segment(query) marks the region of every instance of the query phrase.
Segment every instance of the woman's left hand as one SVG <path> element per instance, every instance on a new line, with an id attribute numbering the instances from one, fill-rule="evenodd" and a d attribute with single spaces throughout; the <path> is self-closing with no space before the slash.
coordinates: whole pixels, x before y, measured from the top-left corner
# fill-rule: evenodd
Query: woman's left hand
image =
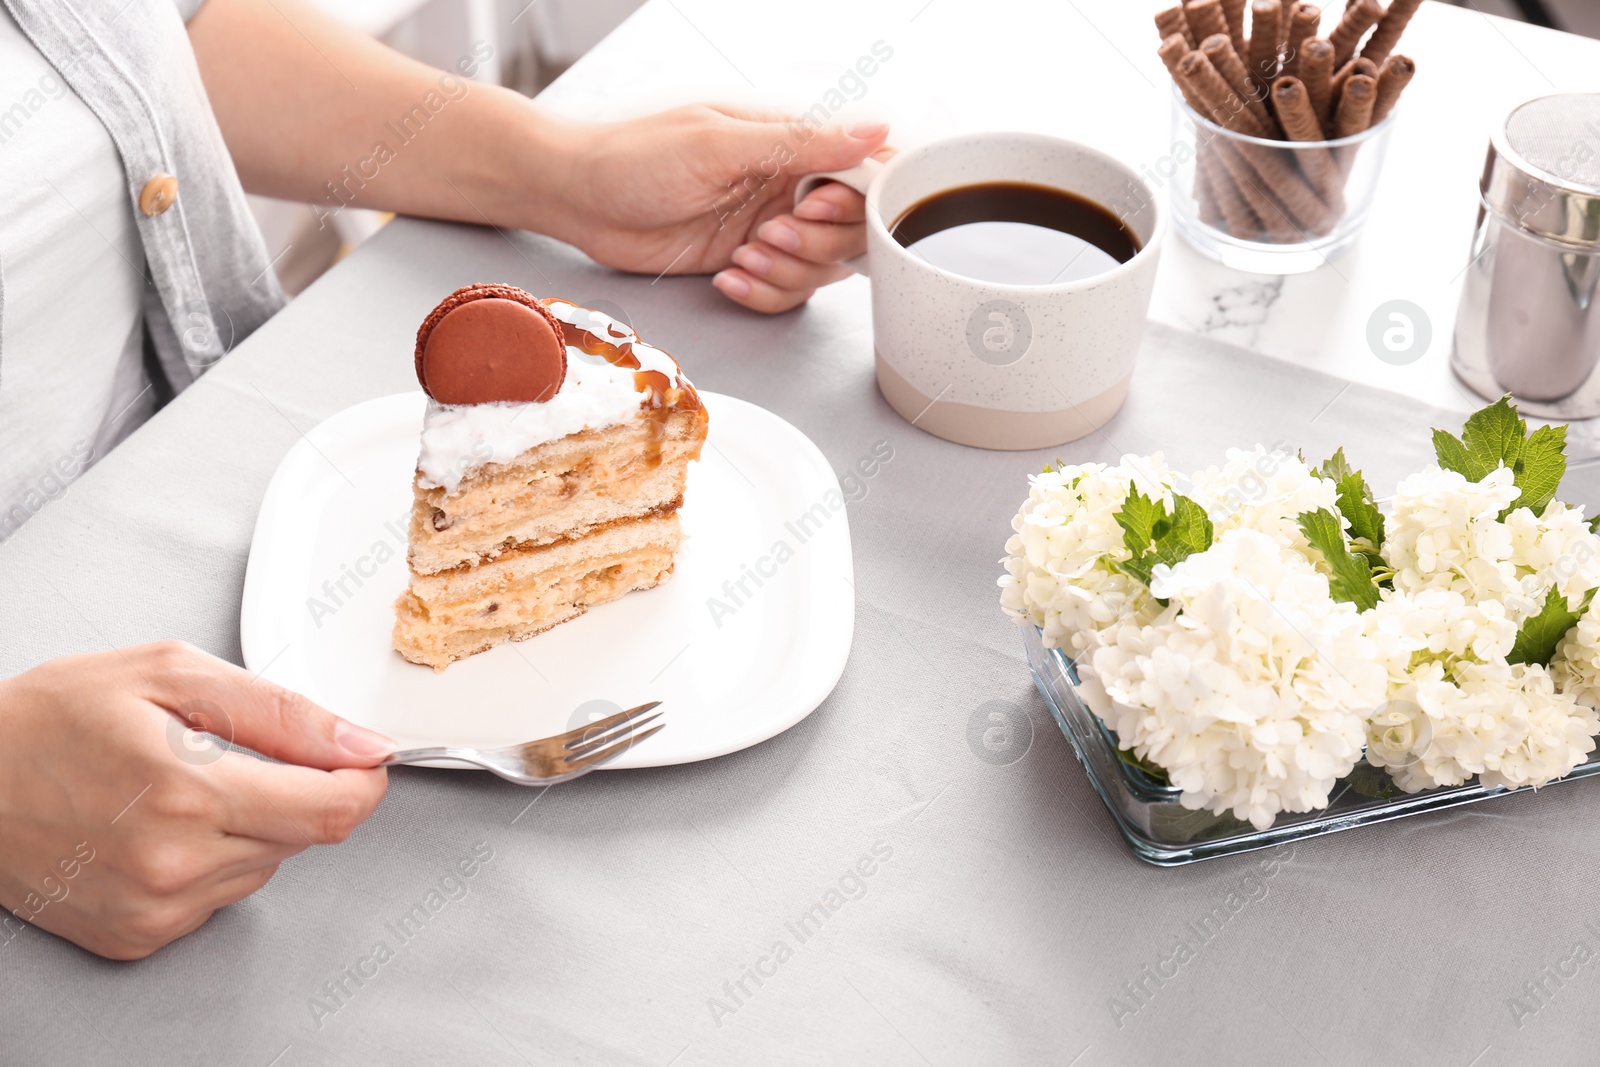
<path id="1" fill-rule="evenodd" d="M 823 183 L 798 205 L 792 205 L 796 183 L 806 174 L 850 168 L 870 155 L 886 158 L 886 124 L 816 127 L 785 116 L 695 105 L 644 118 L 596 127 L 573 127 L 570 135 L 581 139 L 563 195 L 573 209 L 555 234 L 608 266 L 639 273 L 717 273 L 712 283 L 730 299 L 761 312 L 781 312 L 805 302 L 816 289 L 851 274 L 841 262 L 865 251 L 865 202 L 858 193 L 839 183 Z"/>

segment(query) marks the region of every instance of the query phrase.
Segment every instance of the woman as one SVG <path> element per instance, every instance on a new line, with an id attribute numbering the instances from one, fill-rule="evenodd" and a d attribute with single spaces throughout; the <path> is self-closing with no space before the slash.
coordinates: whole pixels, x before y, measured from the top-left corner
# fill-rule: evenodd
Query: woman
<path id="1" fill-rule="evenodd" d="M 699 105 L 625 123 L 586 125 L 557 120 L 514 92 L 462 80 L 483 56 L 464 56 L 458 70 L 440 74 L 289 0 L 4 0 L 0 28 L 0 180 L 10 208 L 0 219 L 0 535 L 8 536 L 61 487 L 284 304 L 242 190 L 313 203 L 320 221 L 349 205 L 547 233 L 620 270 L 716 274 L 711 282 L 732 300 L 759 311 L 782 312 L 849 272 L 839 262 L 864 250 L 863 201 L 843 186 L 829 183 L 789 211 L 799 175 L 851 166 L 884 146 L 886 127 L 827 128 Z M 201 925 L 214 911 L 261 888 L 283 860 L 311 844 L 342 841 L 381 801 L 390 741 L 179 642 L 55 660 L 0 683 L 0 898 L 0 945 L 34 924 L 111 958 L 139 958 Z M 284 762 L 270 763 L 232 752 L 195 757 L 181 731 L 227 724 L 236 742 Z"/>

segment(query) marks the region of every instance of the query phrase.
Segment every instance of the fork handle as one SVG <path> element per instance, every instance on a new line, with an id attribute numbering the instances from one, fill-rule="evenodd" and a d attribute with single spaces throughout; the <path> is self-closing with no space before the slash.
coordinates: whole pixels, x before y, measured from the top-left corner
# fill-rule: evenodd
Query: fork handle
<path id="1" fill-rule="evenodd" d="M 474 750 L 448 747 L 427 747 L 395 751 L 377 766 L 388 766 L 409 764 L 442 759 L 452 759 L 478 766 L 484 766 Z"/>

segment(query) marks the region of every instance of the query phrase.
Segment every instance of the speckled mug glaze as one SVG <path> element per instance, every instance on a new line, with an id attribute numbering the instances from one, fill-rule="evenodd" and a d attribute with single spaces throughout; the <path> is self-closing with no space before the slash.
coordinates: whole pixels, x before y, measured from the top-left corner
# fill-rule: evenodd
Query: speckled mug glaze
<path id="1" fill-rule="evenodd" d="M 1021 450 L 1054 446 L 1086 436 L 1114 417 L 1125 399 L 1142 335 L 1167 220 L 1154 195 L 1133 169 L 1093 149 L 1059 138 L 1019 132 L 991 132 L 954 137 L 904 152 L 885 163 L 870 160 L 847 171 L 806 176 L 797 187 L 796 202 L 823 180 L 838 180 L 867 197 L 868 252 L 849 265 L 871 277 L 877 379 L 881 392 L 897 412 L 920 428 L 948 440 L 984 448 Z M 1049 285 L 1011 285 L 986 282 L 935 268 L 900 245 L 889 231 L 906 210 L 933 194 L 963 186 L 995 181 L 1026 182 L 1059 188 L 1093 200 L 1117 213 L 1138 237 L 1142 249 L 1126 263 L 1089 278 Z"/>

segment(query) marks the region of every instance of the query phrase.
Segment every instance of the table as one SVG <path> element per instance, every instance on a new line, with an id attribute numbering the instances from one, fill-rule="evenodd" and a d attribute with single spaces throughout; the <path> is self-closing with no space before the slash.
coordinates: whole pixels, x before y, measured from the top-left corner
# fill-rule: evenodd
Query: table
<path id="1" fill-rule="evenodd" d="M 1314 455 L 1359 441 L 1377 483 L 1426 457 L 1425 426 L 1450 417 L 1420 401 L 1451 402 L 1441 351 L 1392 373 L 1350 345 L 1367 304 L 1407 277 L 1449 268 L 1455 223 L 1465 244 L 1477 147 L 1465 146 L 1418 222 L 1441 246 L 1405 265 L 1407 238 L 1380 224 L 1337 279 L 1250 280 L 1200 268 L 1175 243 L 1162 285 L 1161 319 L 1202 328 L 1206 301 L 1236 318 L 1258 284 L 1261 322 L 1204 331 L 1254 343 L 1257 354 L 1161 324 L 1152 328 L 1128 406 L 1104 434 L 1049 453 L 987 453 L 937 441 L 897 419 L 873 389 L 865 285 L 834 285 L 799 313 L 768 319 L 732 308 L 699 280 L 615 276 L 546 238 L 437 223 L 399 221 L 350 256 L 0 547 L 0 674 L 58 655 L 173 636 L 238 660 L 238 603 L 256 505 L 276 463 L 307 428 L 346 405 L 414 387 L 409 353 L 416 323 L 452 287 L 489 278 L 621 307 L 646 338 L 682 356 L 700 386 L 762 403 L 802 428 L 842 470 L 886 440 L 895 454 L 847 511 L 857 559 L 857 641 L 838 689 L 812 717 L 765 745 L 701 765 L 590 776 L 546 795 L 466 772 L 398 769 L 380 811 L 344 845 L 297 856 L 266 889 L 144 962 L 113 965 L 32 929 L 0 945 L 0 1063 L 252 1064 L 261 1067 L 361 1063 L 893 1064 L 1398 1063 L 1468 1067 L 1590 1059 L 1585 1026 L 1600 996 L 1590 859 L 1600 854 L 1590 782 L 1308 842 L 1287 850 L 1158 871 L 1132 859 L 1028 682 L 1016 629 L 996 608 L 995 564 L 1028 474 L 1053 455 L 1076 462 L 1165 447 L 1176 466 L 1217 461 L 1226 444 L 1294 440 Z M 663 96 L 728 89 L 733 64 L 764 81 L 828 85 L 856 51 L 893 34 L 907 114 L 954 127 L 1028 120 L 1026 98 L 1051 84 L 1064 100 L 1096 81 L 1160 122 L 1164 105 L 1142 81 L 1147 21 L 1106 6 L 931 3 L 859 10 L 808 4 L 804 18 L 681 0 L 654 0 L 555 88 L 559 107 L 599 114 L 647 82 Z M 1411 46 L 1505 36 L 1548 70 L 1572 73 L 1597 47 L 1427 6 Z M 402 941 L 393 925 L 467 856 L 487 857 L 459 895 Z M 918 96 L 915 76 L 962 56 L 1003 58 L 1003 76 L 942 79 L 975 95 Z M 1160 147 L 1161 131 L 1085 116 L 1079 133 L 1127 155 Z M 1486 99 L 1501 88 L 1455 81 L 1415 100 Z M 1039 69 L 1050 36 L 1074 42 L 1075 63 Z M 1600 497 L 1600 470 L 1590 467 L 1568 482 L 1574 500 Z M 348 977 L 382 940 L 393 955 L 358 985 Z M 861 44 L 825 40 L 838 25 L 861 25 Z M 1431 316 L 1448 321 L 1445 296 L 1421 294 Z M 1454 136 L 1481 141 L 1477 118 Z M 982 739 L 999 714 L 1006 737 Z M 1174 964 L 1176 938 L 1196 947 Z"/>

